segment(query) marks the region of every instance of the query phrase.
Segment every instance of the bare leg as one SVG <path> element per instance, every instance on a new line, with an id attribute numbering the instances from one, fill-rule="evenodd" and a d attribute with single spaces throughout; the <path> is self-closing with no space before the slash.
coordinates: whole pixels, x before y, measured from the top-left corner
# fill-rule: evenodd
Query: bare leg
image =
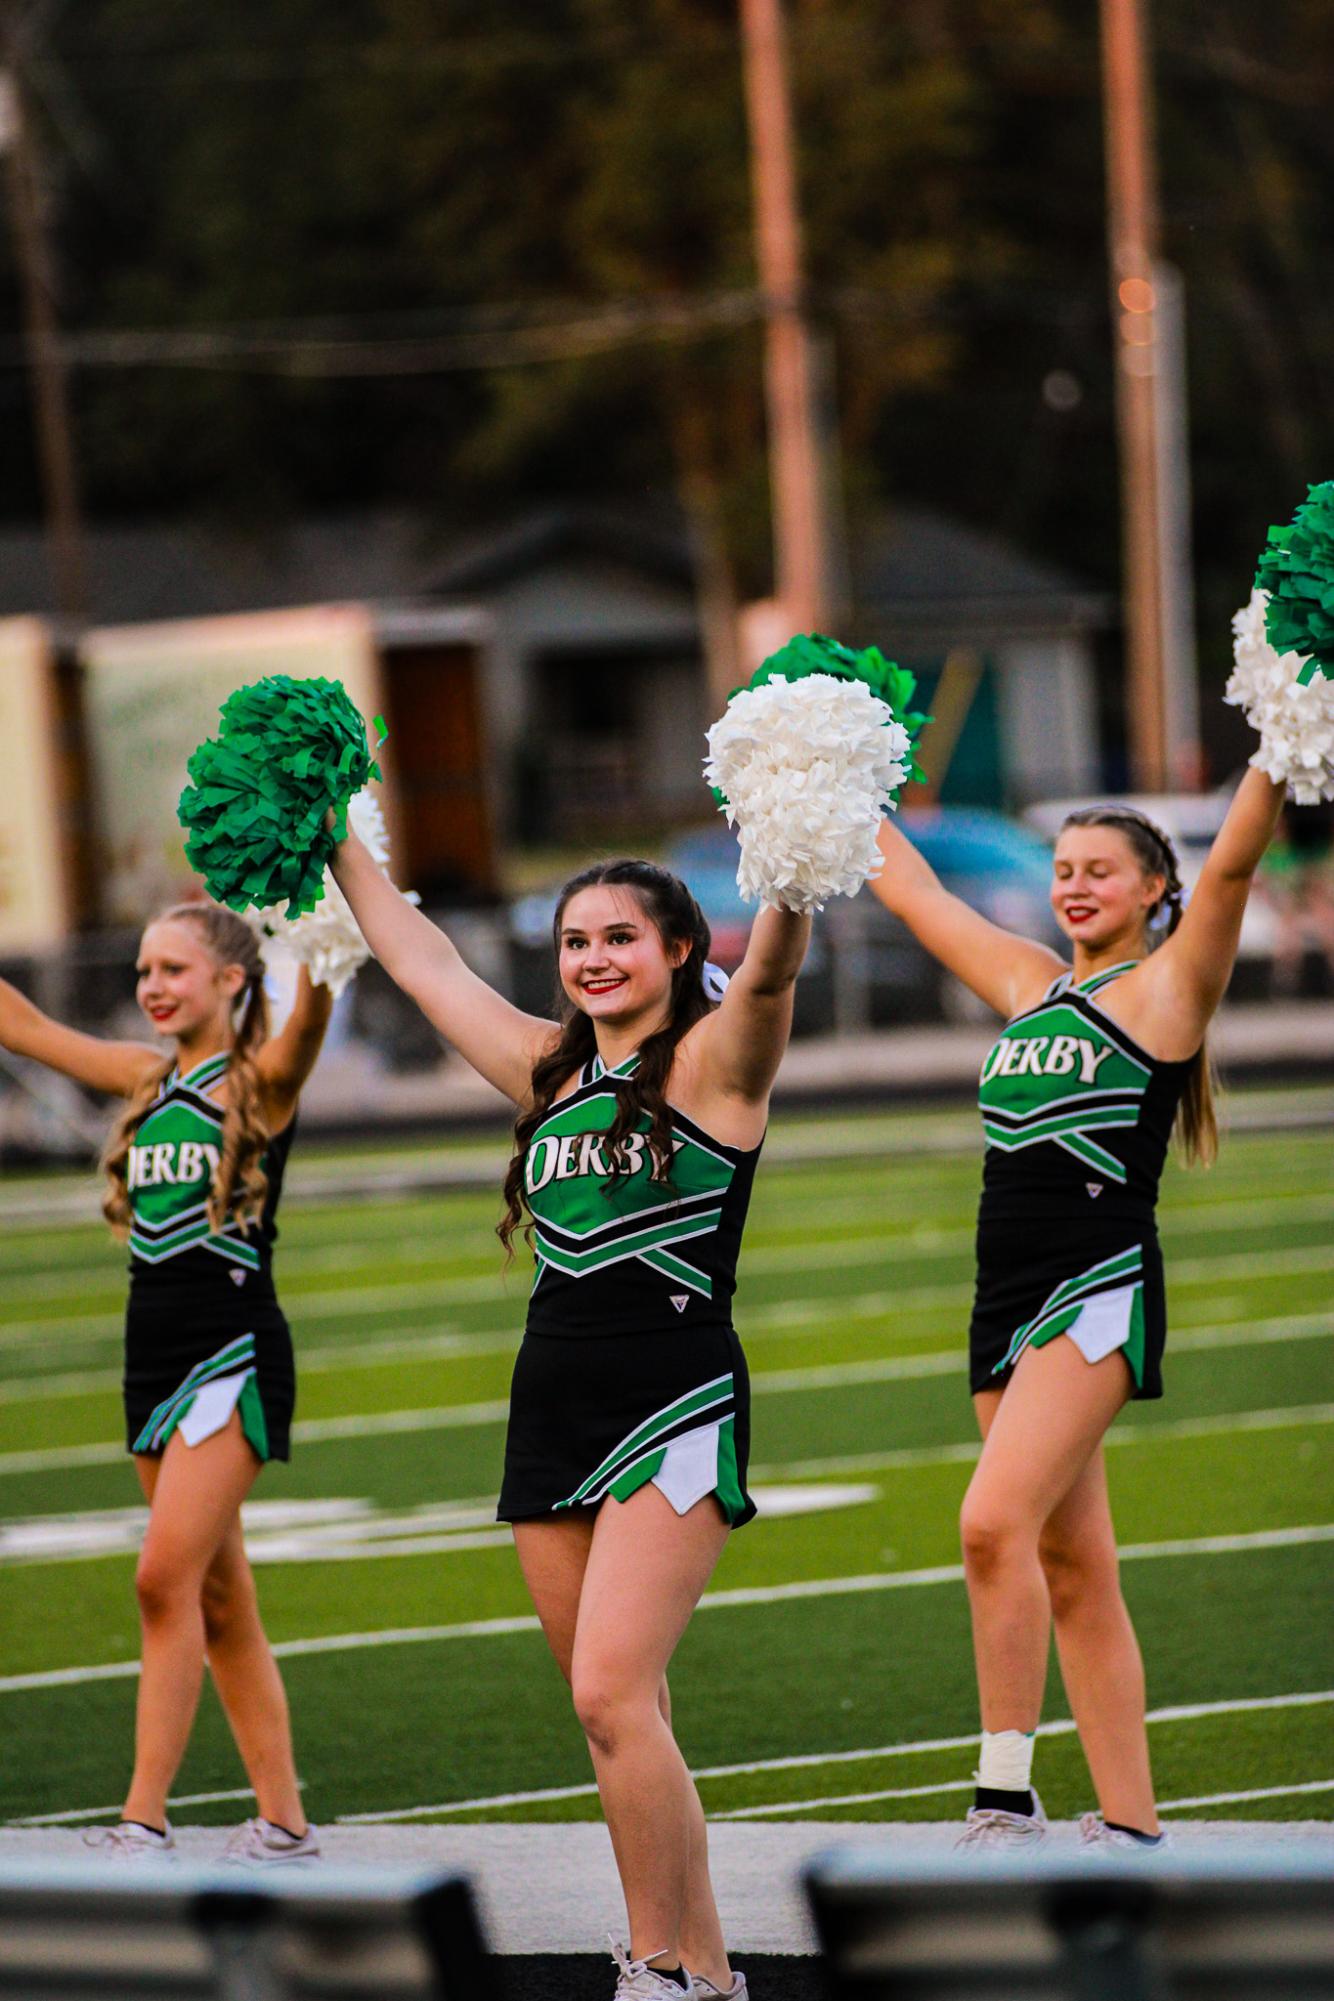
<path id="1" fill-rule="evenodd" d="M 136 1575 L 142 1630 L 142 1670 L 137 1702 L 135 1766 L 122 1817 L 156 1827 L 165 1823 L 167 1796 L 182 1758 L 197 1709 L 204 1668 L 205 1634 L 202 1598 L 204 1579 L 261 1465 L 243 1435 L 235 1413 L 224 1429 L 192 1449 L 175 1433 L 157 1465 L 146 1465 L 142 1455 L 135 1462 L 151 1504 L 149 1524 Z"/>
<path id="2" fill-rule="evenodd" d="M 686 1892 L 679 1935 L 680 1957 L 686 1966 L 726 1992 L 733 1980 L 709 1870 L 707 1825 L 696 1785 L 685 1767 L 688 1787 L 687 1799 L 688 1847 Z M 660 1685 L 660 1706 L 669 1731 L 671 1727 L 670 1696 L 666 1676 Z"/>
<path id="3" fill-rule="evenodd" d="M 287 1701 L 280 1673 L 261 1623 L 254 1579 L 245 1554 L 239 1517 L 234 1519 L 204 1579 L 202 1604 L 209 1669 L 257 1799 L 260 1815 L 295 1834 L 303 1834 L 307 1825 L 296 1774 Z"/>
<path id="4" fill-rule="evenodd" d="M 707 1867 L 707 1839 L 698 1794 L 671 1735 L 665 1668 L 727 1536 L 715 1503 L 706 1499 L 680 1519 L 657 1490 L 648 1485 L 623 1504 L 607 1501 L 593 1519 L 516 1524 L 515 1537 L 524 1575 L 557 1663 L 575 1689 L 576 1706 L 586 1731 L 627 1900 L 632 1955 L 685 1963 L 725 1990 L 732 1982 Z"/>
<path id="5" fill-rule="evenodd" d="M 1141 1654 L 1121 1589 L 1102 1447 L 1098 1447 L 1066 1497 L 1049 1516 L 1040 1536 L 1039 1552 L 1050 1595 L 1062 1675 L 1102 1813 L 1107 1820 L 1150 1833 L 1158 1831 L 1145 1722 L 1146 1692 Z"/>
<path id="6" fill-rule="evenodd" d="M 1091 1366 L 1070 1341 L 1061 1336 L 1041 1350 L 1026 1350 L 989 1423 L 983 1450 L 963 1504 L 961 1527 L 984 1731 L 1034 1730 L 1040 1715 L 1050 1638 L 1050 1597 L 1039 1554 L 1039 1536 L 1048 1517 L 1070 1491 L 1129 1392 L 1131 1379 L 1119 1353 Z"/>

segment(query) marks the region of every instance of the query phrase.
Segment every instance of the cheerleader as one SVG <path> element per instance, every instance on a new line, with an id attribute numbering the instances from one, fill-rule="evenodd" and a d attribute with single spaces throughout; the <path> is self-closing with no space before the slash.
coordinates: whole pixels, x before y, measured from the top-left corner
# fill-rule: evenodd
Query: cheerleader
<path id="1" fill-rule="evenodd" d="M 135 1579 L 143 1634 L 133 1772 L 119 1822 L 93 1836 L 109 1860 L 132 1862 L 173 1856 L 167 1799 L 194 1723 L 206 1660 L 257 1800 L 258 1813 L 232 1835 L 227 1859 L 250 1864 L 307 1861 L 320 1851 L 301 1804 L 284 1687 L 260 1619 L 254 1582 L 243 1546 L 240 1509 L 265 1462 L 288 1457 L 295 1384 L 290 1334 L 274 1290 L 272 1263 L 276 1213 L 300 1092 L 316 1061 L 330 1012 L 330 994 L 301 973 L 291 1015 L 271 1038 L 256 935 L 243 920 L 217 905 L 185 902 L 160 914 L 143 933 L 137 963 L 137 999 L 163 1050 L 84 1034 L 47 1017 L 11 986 L 0 981 L 0 1044 L 126 1103 L 104 1151 L 106 1219 L 130 1250 L 124 1382 L 127 1443 L 150 1513 Z"/>
<path id="2" fill-rule="evenodd" d="M 392 888 L 354 833 L 340 847 L 332 870 L 376 958 L 464 1057 L 519 1108 L 499 1232 L 507 1247 L 521 1227 L 530 1231 L 538 1267 L 513 1378 L 499 1518 L 512 1524 L 523 1577 L 585 1733 L 627 1903 L 629 1948 L 615 1947 L 618 2001 L 742 2000 L 746 1979 L 730 1967 L 709 1879 L 704 1812 L 672 1730 L 666 1669 L 731 1532 L 755 1513 L 746 1486 L 750 1393 L 730 1308 L 746 1208 L 767 1119 L 768 1095 L 790 1032 L 794 984 L 806 947 L 810 919 L 773 906 L 758 914 L 744 960 L 720 1000 L 706 968 L 709 929 L 684 883 L 650 862 L 621 861 L 586 869 L 561 891 L 552 925 L 561 989 L 560 1022 L 526 1015 L 470 971 L 451 942 Z"/>
<path id="3" fill-rule="evenodd" d="M 980 1103 L 987 1146 L 977 1238 L 977 1285 L 970 1334 L 970 1381 L 984 1446 L 962 1509 L 962 1540 L 981 1702 L 982 1741 L 976 1795 L 960 1843 L 1019 1847 L 1042 1839 L 1046 1822 L 1030 1774 L 1052 1630 L 1100 1810 L 1080 1823 L 1086 1844 L 1140 1850 L 1162 1841 L 1150 1773 L 1142 1660 L 1120 1587 L 1102 1449 L 1103 1435 L 1127 1400 L 1159 1398 L 1167 1314 L 1154 1204 L 1173 1127 L 1189 1159 L 1208 1163 L 1218 1141 L 1205 1036 L 1232 972 L 1247 894 L 1280 815 L 1284 786 L 1253 768 L 1240 785 L 1187 906 L 1171 841 L 1147 816 L 1126 807 L 1093 807 L 1070 814 L 1055 841 L 1051 903 L 1072 958 L 1002 930 L 946 890 L 905 836 L 886 820 L 880 836 L 886 866 L 871 888 L 932 954 L 1006 1021 L 982 1068 Z"/>

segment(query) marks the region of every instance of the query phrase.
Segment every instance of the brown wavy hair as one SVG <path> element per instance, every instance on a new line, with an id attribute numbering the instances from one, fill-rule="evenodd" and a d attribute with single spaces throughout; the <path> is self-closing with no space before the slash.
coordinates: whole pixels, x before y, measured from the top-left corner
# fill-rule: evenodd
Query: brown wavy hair
<path id="1" fill-rule="evenodd" d="M 673 1151 L 672 1114 L 665 1093 L 677 1046 L 691 1027 L 713 1009 L 703 981 L 712 935 L 697 902 L 683 882 L 669 871 L 648 861 L 622 859 L 593 865 L 564 884 L 551 925 L 553 946 L 558 958 L 562 923 L 567 904 L 580 890 L 599 885 L 627 888 L 659 934 L 667 951 L 684 942 L 688 949 L 672 973 L 668 1022 L 640 1045 L 639 1064 L 631 1076 L 615 1080 L 617 1112 L 602 1144 L 611 1171 L 603 1190 L 607 1195 L 628 1168 L 625 1143 L 646 1121 L 651 1178 L 669 1184 Z M 525 1242 L 532 1243 L 532 1218 L 523 1179 L 528 1143 L 550 1109 L 557 1090 L 597 1052 L 591 1017 L 573 1005 L 558 979 L 556 1005 L 560 1026 L 559 1041 L 533 1066 L 529 1106 L 515 1120 L 513 1150 L 503 1189 L 505 1212 L 496 1228 L 508 1255 L 512 1255 L 512 1238 L 522 1223 Z"/>
<path id="2" fill-rule="evenodd" d="M 1151 950 L 1173 934 L 1182 920 L 1184 898 L 1177 854 L 1169 836 L 1145 814 L 1130 806 L 1097 806 L 1078 810 L 1066 816 L 1060 832 L 1069 827 L 1107 826 L 1123 834 L 1145 876 L 1163 876 L 1165 891 L 1147 915 L 1146 928 Z M 1212 1166 L 1218 1152 L 1217 1073 L 1206 1035 L 1193 1061 L 1177 1112 L 1174 1135 L 1186 1160 L 1193 1165 Z"/>
<path id="3" fill-rule="evenodd" d="M 248 1227 L 261 1213 L 268 1185 L 261 1158 L 271 1136 L 264 1118 L 255 1056 L 269 1035 L 268 1005 L 263 986 L 264 968 L 257 938 L 246 921 L 231 911 L 209 902 L 186 902 L 164 909 L 152 922 L 188 922 L 198 930 L 219 967 L 241 965 L 246 981 L 233 1006 L 240 1011 L 227 1066 L 228 1098 L 221 1131 L 220 1156 L 206 1202 L 207 1220 L 216 1234 L 231 1220 Z M 176 1063 L 168 1057 L 131 1098 L 107 1141 L 100 1163 L 107 1180 L 101 1210 L 116 1237 L 128 1238 L 131 1218 L 127 1181 L 127 1158 L 135 1133 L 155 1102 L 161 1085 Z"/>

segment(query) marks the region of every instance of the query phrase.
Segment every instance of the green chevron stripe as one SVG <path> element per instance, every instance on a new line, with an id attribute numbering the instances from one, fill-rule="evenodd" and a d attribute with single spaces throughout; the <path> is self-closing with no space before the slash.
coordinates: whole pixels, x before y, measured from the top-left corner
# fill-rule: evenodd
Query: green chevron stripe
<path id="1" fill-rule="evenodd" d="M 996 1365 L 995 1373 L 1008 1366 L 1039 1333 L 1044 1333 L 1044 1342 L 1067 1330 L 1089 1300 L 1105 1292 L 1117 1289 L 1128 1279 L 1141 1277 L 1143 1267 L 1141 1247 L 1136 1246 L 1104 1261 L 1055 1287 L 1035 1315 L 1015 1332 L 1008 1351 Z"/>
<path id="2" fill-rule="evenodd" d="M 657 1250 L 642 1253 L 640 1261 L 667 1276 L 702 1294 L 706 1298 L 713 1299 L 712 1279 L 705 1272 L 666 1251 Z"/>
<path id="3" fill-rule="evenodd" d="M 183 1412 L 179 1407 L 209 1381 L 237 1372 L 247 1363 L 253 1364 L 255 1356 L 254 1337 L 248 1334 L 238 1338 L 192 1369 L 177 1388 L 154 1409 L 135 1441 L 132 1450 L 136 1452 L 156 1449 L 157 1435 L 170 1417 L 173 1423 L 167 1425 L 167 1434 Z"/>
<path id="4" fill-rule="evenodd" d="M 624 1438 L 603 1460 L 567 1500 L 555 1504 L 558 1509 L 578 1504 L 596 1486 L 614 1478 L 625 1462 L 646 1452 L 663 1432 L 692 1414 L 726 1401 L 733 1395 L 734 1378 L 729 1374 L 687 1393 L 656 1413 Z"/>
<path id="5" fill-rule="evenodd" d="M 992 1132 L 1024 1141 L 1066 1132 L 1079 1132 L 1094 1127 L 1121 1128 L 1136 1125 L 1141 1107 L 1111 1104 L 1084 1106 L 1054 1114 L 1039 1108 L 1027 1114 L 1013 1114 L 1016 1125 L 994 1126 L 994 1114 L 989 1106 L 983 1110 L 984 1129 L 990 1138 Z"/>
<path id="6" fill-rule="evenodd" d="M 721 1210 L 698 1212 L 676 1222 L 637 1227 L 590 1251 L 570 1253 L 555 1245 L 544 1235 L 540 1221 L 536 1224 L 535 1237 L 543 1258 L 571 1276 L 579 1277 L 630 1257 L 674 1243 L 711 1234 L 720 1219 Z"/>
<path id="7" fill-rule="evenodd" d="M 1112 1282 L 1142 1269 L 1142 1248 L 1134 1244 L 1124 1252 L 1113 1255 L 1065 1281 L 1053 1289 L 1039 1310 L 1039 1317 L 1072 1297 L 1089 1289 L 1104 1287 Z"/>
<path id="8" fill-rule="evenodd" d="M 149 1240 L 139 1236 L 132 1227 L 129 1243 L 132 1254 L 142 1262 L 154 1264 L 166 1261 L 197 1245 L 216 1252 L 251 1270 L 258 1270 L 260 1263 L 258 1251 L 238 1238 L 212 1234 L 207 1221 L 194 1225 L 165 1239 Z"/>
<path id="9" fill-rule="evenodd" d="M 1072 1136 L 1060 1138 L 1055 1142 L 1074 1154 L 1088 1165 L 1096 1168 L 1109 1179 L 1123 1185 L 1128 1181 L 1128 1172 L 1125 1166 L 1118 1158 L 1083 1135 L 1077 1134 Z"/>

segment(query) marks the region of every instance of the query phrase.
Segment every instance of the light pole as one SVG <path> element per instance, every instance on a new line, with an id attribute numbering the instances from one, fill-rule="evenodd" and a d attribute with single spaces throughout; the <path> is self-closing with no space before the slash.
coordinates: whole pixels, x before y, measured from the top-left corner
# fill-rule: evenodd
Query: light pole
<path id="1" fill-rule="evenodd" d="M 775 561 L 775 591 L 790 631 L 820 630 L 828 616 L 828 507 L 819 425 L 817 373 L 805 308 L 782 0 L 741 0 L 740 8 L 749 132 L 757 262 L 765 314 L 765 374 Z"/>
<path id="2" fill-rule="evenodd" d="M 1158 257 L 1159 222 L 1154 181 L 1152 124 L 1141 0 L 1101 0 L 1102 60 L 1107 178 L 1108 238 L 1114 334 L 1122 519 L 1123 596 L 1127 654 L 1128 728 L 1134 784 L 1139 791 L 1164 791 L 1172 773 L 1171 749 L 1194 751 L 1198 728 L 1191 608 L 1180 277 Z"/>

